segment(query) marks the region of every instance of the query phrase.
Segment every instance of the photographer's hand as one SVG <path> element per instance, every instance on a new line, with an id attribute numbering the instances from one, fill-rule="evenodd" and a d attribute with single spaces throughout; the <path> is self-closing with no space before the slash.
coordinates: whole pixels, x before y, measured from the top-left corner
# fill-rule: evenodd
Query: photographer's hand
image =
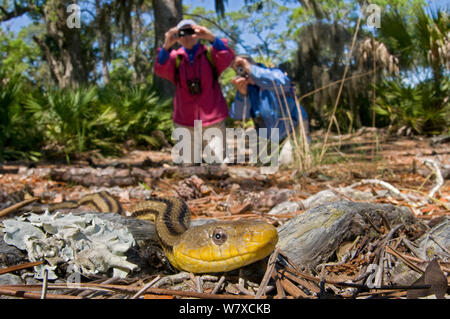
<path id="1" fill-rule="evenodd" d="M 251 70 L 250 71 L 251 64 L 245 59 L 241 57 L 237 56 L 234 61 L 233 66 L 234 70 L 235 69 L 240 66 L 244 68 L 245 73 L 250 74 Z"/>
<path id="2" fill-rule="evenodd" d="M 193 37 L 197 37 L 199 39 L 204 39 L 209 41 L 212 42 L 215 40 L 215 36 L 214 33 L 207 28 L 202 26 L 196 25 L 192 27 L 195 31 L 196 32 L 194 36 L 193 34 Z"/>
<path id="3" fill-rule="evenodd" d="M 247 95 L 247 91 L 248 79 L 247 79 L 243 77 L 236 77 L 232 79 L 231 82 L 242 95 Z"/>
<path id="4" fill-rule="evenodd" d="M 165 33 L 165 40 L 163 45 L 164 49 L 168 51 L 177 41 L 178 28 L 176 27 L 174 27 L 170 29 Z"/>

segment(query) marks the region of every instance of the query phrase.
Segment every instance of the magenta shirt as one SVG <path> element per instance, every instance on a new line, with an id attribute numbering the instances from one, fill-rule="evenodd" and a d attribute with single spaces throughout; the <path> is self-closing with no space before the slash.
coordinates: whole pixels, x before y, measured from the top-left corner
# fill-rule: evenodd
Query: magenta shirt
<path id="1" fill-rule="evenodd" d="M 202 126 L 208 126 L 220 122 L 228 117 L 228 107 L 224 98 L 218 81 L 213 79 L 213 72 L 206 56 L 206 47 L 201 43 L 196 52 L 193 65 L 190 63 L 187 54 L 183 48 L 171 51 L 167 63 L 161 64 L 157 61 L 155 64 L 155 74 L 172 82 L 176 87 L 174 102 L 173 120 L 175 124 L 194 127 L 194 120 L 202 120 Z M 219 76 L 231 63 L 235 56 L 234 52 L 229 48 L 225 39 L 222 39 L 223 43 L 227 46 L 227 50 L 218 50 L 211 46 L 211 52 L 215 66 Z M 202 91 L 199 95 L 191 95 L 187 86 L 187 79 L 191 80 L 196 77 L 200 78 Z M 179 83 L 175 84 L 175 63 L 177 55 L 181 55 L 182 57 L 179 69 Z"/>

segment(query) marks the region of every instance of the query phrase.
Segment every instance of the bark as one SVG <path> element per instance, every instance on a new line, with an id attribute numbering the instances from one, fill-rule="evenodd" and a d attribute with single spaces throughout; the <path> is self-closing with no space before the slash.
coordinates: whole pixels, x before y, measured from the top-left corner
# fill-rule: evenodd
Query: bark
<path id="1" fill-rule="evenodd" d="M 111 21 L 110 17 L 111 13 L 111 8 L 109 4 L 106 4 L 102 7 L 100 3 L 100 0 L 96 0 L 95 5 L 96 5 L 97 21 L 97 26 L 96 30 L 99 43 L 101 58 L 103 80 L 104 84 L 108 84 L 110 79 L 109 75 L 108 62 L 110 62 L 111 40 L 111 32 L 109 28 Z"/>
<path id="2" fill-rule="evenodd" d="M 54 0 L 46 3 L 43 9 L 43 16 L 47 30 L 45 35 L 41 38 L 34 36 L 33 39 L 40 47 L 48 64 L 52 76 L 60 88 L 70 87 L 75 88 L 88 82 L 88 71 L 86 67 L 86 58 L 82 49 L 80 29 L 75 28 L 69 29 L 66 23 L 67 16 L 66 9 L 66 1 Z"/>
<path id="3" fill-rule="evenodd" d="M 145 76 L 140 57 L 140 51 L 139 47 L 140 43 L 140 39 L 142 32 L 142 23 L 140 19 L 140 13 L 141 15 L 140 9 L 137 4 L 133 4 L 133 9 L 136 15 L 131 18 L 131 24 L 132 28 L 131 29 L 130 40 L 131 52 L 128 60 L 131 66 L 133 66 L 133 83 L 139 83 L 144 82 Z"/>
<path id="4" fill-rule="evenodd" d="M 61 169 L 57 168 L 53 169 L 49 172 L 49 176 L 54 180 L 68 182 L 87 187 L 92 186 L 103 186 L 108 187 L 119 186 L 123 187 L 128 186 L 137 185 L 141 182 L 147 182 L 153 179 L 158 179 L 162 177 L 177 177 L 182 179 L 196 175 L 201 178 L 210 179 L 225 179 L 229 176 L 228 169 L 223 169 L 218 166 L 196 166 L 194 167 L 176 167 L 142 168 L 135 167 L 129 168 L 115 168 L 111 167 L 105 168 L 79 168 Z"/>
<path id="5" fill-rule="evenodd" d="M 155 48 L 158 48 L 162 46 L 164 42 L 165 34 L 168 30 L 177 24 L 182 18 L 182 0 L 153 0 L 152 4 L 154 12 L 155 34 Z M 163 97 L 172 97 L 174 94 L 174 86 L 170 82 L 155 75 L 154 76 L 154 85 Z"/>

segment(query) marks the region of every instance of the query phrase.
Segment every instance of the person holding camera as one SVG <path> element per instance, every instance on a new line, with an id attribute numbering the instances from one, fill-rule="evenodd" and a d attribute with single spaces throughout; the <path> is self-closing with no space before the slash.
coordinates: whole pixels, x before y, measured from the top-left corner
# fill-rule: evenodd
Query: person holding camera
<path id="1" fill-rule="evenodd" d="M 271 140 L 273 127 L 279 129 L 278 141 L 282 141 L 290 132 L 294 130 L 298 132 L 298 126 L 300 118 L 299 113 L 300 107 L 302 121 L 308 141 L 309 141 L 309 129 L 307 113 L 301 106 L 297 107 L 294 88 L 288 76 L 280 68 L 269 68 L 260 63 L 256 63 L 249 55 L 237 55 L 233 62 L 232 66 L 237 75 L 231 82 L 237 90 L 235 100 L 231 106 L 230 117 L 236 120 L 243 120 L 252 118 L 258 133 L 262 133 L 258 128 L 267 128 L 267 135 L 261 137 L 266 137 Z"/>
<path id="2" fill-rule="evenodd" d="M 272 128 L 279 128 L 279 141 L 283 140 L 293 129 L 297 130 L 299 122 L 299 112 L 295 98 L 295 93 L 294 88 L 288 76 L 280 68 L 269 68 L 261 63 L 256 63 L 248 54 L 237 55 L 233 62 L 232 66 L 235 71 L 237 76 L 230 81 L 237 90 L 235 100 L 231 106 L 230 115 L 234 120 L 240 120 L 252 118 L 256 129 L 263 128 L 267 128 L 269 138 L 270 137 Z M 299 105 L 304 126 L 307 136 L 309 132 L 308 116 L 305 110 Z"/>
<path id="3" fill-rule="evenodd" d="M 192 20 L 183 20 L 166 32 L 163 47 L 158 49 L 157 60 L 155 64 L 155 73 L 159 76 L 169 80 L 176 86 L 174 102 L 173 120 L 176 128 L 187 128 L 191 134 L 191 151 L 190 162 L 183 164 L 194 164 L 194 154 L 204 147 L 211 147 L 219 163 L 225 156 L 225 121 L 228 116 L 228 108 L 218 81 L 219 76 L 231 63 L 235 56 L 234 52 L 228 47 L 227 40 L 216 37 L 208 28 L 198 25 Z M 218 128 L 222 133 L 222 138 L 219 143 L 207 145 L 203 142 L 203 138 L 195 138 L 194 127 L 195 123 L 201 123 L 202 128 Z M 203 45 L 200 40 L 210 41 L 210 46 Z M 176 50 L 172 48 L 177 43 L 182 46 Z M 198 164 L 198 156 L 195 163 Z"/>

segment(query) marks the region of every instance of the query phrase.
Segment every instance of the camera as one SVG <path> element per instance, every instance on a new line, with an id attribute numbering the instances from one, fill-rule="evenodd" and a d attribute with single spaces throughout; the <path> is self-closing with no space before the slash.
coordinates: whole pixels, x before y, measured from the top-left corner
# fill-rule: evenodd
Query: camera
<path id="1" fill-rule="evenodd" d="M 196 78 L 197 79 L 189 80 L 188 78 L 187 83 L 187 84 L 189 91 L 192 95 L 197 95 L 201 93 L 202 91 L 200 79 Z"/>
<path id="2" fill-rule="evenodd" d="M 186 28 L 178 30 L 178 37 L 183 37 L 189 35 L 195 34 L 195 30 L 193 28 L 189 27 L 190 28 Z"/>
<path id="3" fill-rule="evenodd" d="M 237 66 L 236 68 L 236 72 L 237 76 L 242 77 L 248 78 L 248 74 L 243 67 L 244 66 Z"/>

